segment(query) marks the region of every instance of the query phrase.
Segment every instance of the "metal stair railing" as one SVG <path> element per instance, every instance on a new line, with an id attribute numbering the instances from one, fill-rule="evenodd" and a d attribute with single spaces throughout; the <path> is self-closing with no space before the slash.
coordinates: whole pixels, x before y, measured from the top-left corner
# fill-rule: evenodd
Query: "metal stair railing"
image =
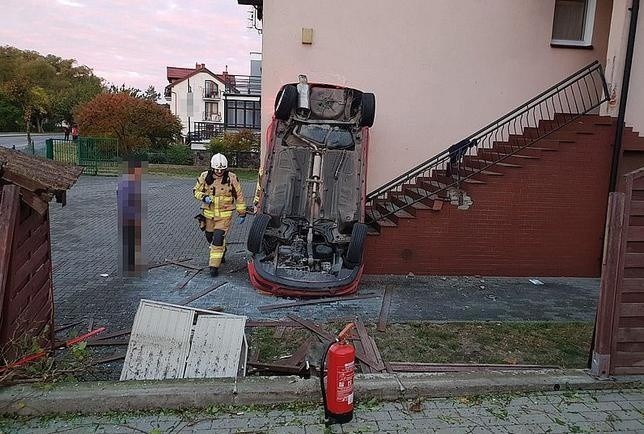
<path id="1" fill-rule="evenodd" d="M 364 221 L 368 224 L 377 224 L 378 220 L 386 219 L 427 199 L 444 196 L 449 188 L 459 188 L 460 184 L 513 156 L 592 111 L 608 100 L 609 92 L 601 64 L 596 60 L 515 109 L 430 159 L 413 168 L 367 195 L 366 207 L 368 212 Z M 416 197 L 402 205 L 395 204 L 377 207 L 379 203 L 385 204 L 392 197 L 404 195 L 403 186 L 413 183 L 419 178 L 431 178 L 434 174 L 454 180 L 430 190 L 424 187 L 418 188 L 426 193 L 415 192 Z M 480 159 L 476 167 L 468 166 L 465 157 L 476 158 L 482 149 L 490 151 L 490 155 Z"/>

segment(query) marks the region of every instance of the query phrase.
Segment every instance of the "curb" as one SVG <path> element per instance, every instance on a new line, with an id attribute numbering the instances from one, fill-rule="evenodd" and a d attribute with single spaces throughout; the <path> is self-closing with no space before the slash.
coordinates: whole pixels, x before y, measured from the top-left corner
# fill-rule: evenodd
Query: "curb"
<path id="1" fill-rule="evenodd" d="M 236 381 L 231 379 L 101 382 L 55 385 L 48 389 L 44 386 L 12 386 L 0 390 L 0 414 L 35 415 L 74 413 L 104 413 L 112 411 L 135 411 L 162 409 L 204 408 L 213 405 L 264 405 L 321 401 L 318 378 L 304 379 L 296 377 L 248 377 Z M 358 400 L 377 399 L 386 401 L 421 397 L 432 398 L 499 393 L 537 392 L 563 390 L 592 390 L 641 387 L 643 377 L 602 380 L 595 379 L 582 370 L 542 370 L 538 371 L 499 371 L 480 373 L 366 374 L 356 375 L 355 393 Z"/>

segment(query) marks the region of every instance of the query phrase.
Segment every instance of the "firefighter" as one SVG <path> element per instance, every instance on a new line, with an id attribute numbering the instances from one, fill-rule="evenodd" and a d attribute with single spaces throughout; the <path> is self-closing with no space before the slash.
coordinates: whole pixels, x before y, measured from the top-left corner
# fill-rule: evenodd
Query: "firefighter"
<path id="1" fill-rule="evenodd" d="M 219 267 L 223 260 L 225 249 L 225 236 L 231 224 L 233 213 L 236 209 L 239 216 L 239 224 L 243 223 L 246 215 L 246 207 L 241 186 L 236 175 L 228 170 L 228 162 L 224 155 L 217 153 L 211 157 L 211 169 L 201 173 L 193 190 L 194 196 L 201 204 L 201 213 L 198 217 L 201 229 L 205 231 L 206 238 L 210 245 L 209 262 L 210 272 L 213 277 L 217 277 Z"/>

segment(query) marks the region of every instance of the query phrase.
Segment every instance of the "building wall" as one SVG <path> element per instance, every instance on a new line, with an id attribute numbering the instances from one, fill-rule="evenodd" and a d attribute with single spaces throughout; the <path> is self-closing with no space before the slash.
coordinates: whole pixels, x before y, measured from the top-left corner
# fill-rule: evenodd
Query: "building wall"
<path id="1" fill-rule="evenodd" d="M 414 219 L 399 219 L 397 227 L 382 227 L 381 234 L 368 236 L 365 251 L 365 272 L 371 274 L 406 274 L 516 276 L 569 276 L 598 277 L 600 273 L 612 148 L 610 144 L 615 132 L 614 124 L 596 116 L 587 116 L 553 135 L 548 139 L 573 141 L 559 143 L 553 151 L 539 151 L 539 160 L 508 159 L 522 168 L 495 167 L 490 169 L 504 176 L 477 176 L 486 184 L 462 184 L 474 203 L 468 210 L 459 210 L 455 205 L 445 204 L 439 211 L 418 210 Z M 554 145 L 541 142 L 536 147 L 550 147 Z"/>
<path id="2" fill-rule="evenodd" d="M 289 0 L 273 0 L 264 4 L 262 108 L 263 133 L 272 117 L 275 94 L 283 83 L 295 82 L 298 74 L 305 73 L 311 82 L 328 82 L 374 92 L 377 100 L 376 119 L 371 135 L 368 189 L 372 190 L 492 121 L 584 65 L 594 60 L 605 61 L 612 7 L 612 1 L 598 1 L 592 49 L 551 48 L 550 43 L 555 0 L 478 0 L 459 2 L 451 0 L 410 0 L 399 2 L 380 0 L 326 1 L 300 0 L 295 8 Z M 313 44 L 304 46 L 301 42 L 302 28 L 313 28 Z"/>
<path id="3" fill-rule="evenodd" d="M 631 76 L 625 123 L 639 133 L 640 137 L 644 137 L 644 85 L 642 81 L 644 77 L 644 6 L 640 6 L 634 51 L 633 66 L 632 64 Z"/>
<path id="4" fill-rule="evenodd" d="M 187 99 L 188 81 L 192 89 L 193 96 L 193 114 L 190 118 L 191 123 L 204 121 L 203 114 L 205 110 L 205 102 L 203 95 L 206 80 L 211 80 L 216 82 L 220 91 L 223 93 L 224 85 L 213 78 L 210 74 L 201 72 L 188 79 L 178 83 L 172 88 L 171 100 L 170 105 L 171 112 L 179 117 L 183 125 L 182 134 L 187 134 L 188 130 Z M 222 120 L 223 122 L 224 110 L 223 99 L 218 101 L 218 112 L 222 114 Z M 212 99 L 207 102 L 215 102 Z"/>

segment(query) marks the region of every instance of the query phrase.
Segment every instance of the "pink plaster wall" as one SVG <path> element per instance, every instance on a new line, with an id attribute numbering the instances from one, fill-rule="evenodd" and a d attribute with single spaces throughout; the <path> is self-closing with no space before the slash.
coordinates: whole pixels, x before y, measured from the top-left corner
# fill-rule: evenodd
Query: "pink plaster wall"
<path id="1" fill-rule="evenodd" d="M 612 7 L 612 0 L 599 0 L 594 30 L 593 49 L 565 49 L 550 47 L 554 0 L 407 0 L 400 2 L 381 0 L 297 0 L 271 0 L 264 3 L 262 115 L 264 133 L 273 113 L 274 96 L 283 83 L 294 82 L 300 73 L 308 74 L 310 82 L 329 82 L 374 92 L 377 99 L 376 121 L 372 130 L 369 161 L 369 191 L 379 186 L 497 118 L 592 60 L 605 61 Z M 313 28 L 313 45 L 301 44 L 302 27 Z"/>
<path id="2" fill-rule="evenodd" d="M 625 123 L 639 133 L 640 137 L 644 137 L 644 41 L 644 10 L 641 5 L 639 13 L 638 22 L 631 75 Z"/>

